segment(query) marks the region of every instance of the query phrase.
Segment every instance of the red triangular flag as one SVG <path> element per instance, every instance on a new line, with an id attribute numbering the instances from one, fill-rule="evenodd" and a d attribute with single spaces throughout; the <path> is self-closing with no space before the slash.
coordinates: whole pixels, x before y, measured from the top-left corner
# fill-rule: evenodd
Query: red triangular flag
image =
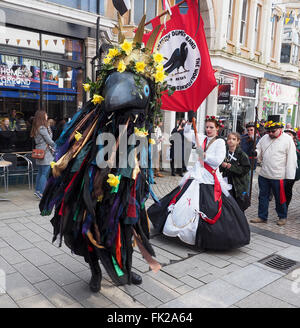
<path id="1" fill-rule="evenodd" d="M 168 85 L 177 88 L 172 96 L 162 95 L 162 109 L 180 112 L 196 111 L 204 100 L 217 85 L 210 59 L 204 29 L 204 25 L 201 17 L 200 24 L 197 34 L 198 14 L 197 2 L 192 0 L 186 0 L 188 6 L 188 10 L 186 14 L 181 14 L 178 5 L 172 7 L 172 15 L 170 20 L 166 22 L 166 26 L 162 26 L 162 34 L 159 41 L 157 51 L 163 55 L 164 59 L 163 63 L 165 72 L 169 74 L 166 79 Z M 157 17 L 151 22 L 154 29 L 158 21 Z M 145 35 L 143 42 L 145 43 L 150 35 Z"/>

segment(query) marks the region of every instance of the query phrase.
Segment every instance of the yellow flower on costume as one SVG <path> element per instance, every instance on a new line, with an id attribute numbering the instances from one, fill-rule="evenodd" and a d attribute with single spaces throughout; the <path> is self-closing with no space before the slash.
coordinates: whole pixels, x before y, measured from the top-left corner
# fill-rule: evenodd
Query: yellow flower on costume
<path id="1" fill-rule="evenodd" d="M 119 176 L 115 176 L 114 174 L 108 174 L 109 179 L 107 181 L 111 187 L 117 187 L 119 184 L 120 183 Z"/>
<path id="2" fill-rule="evenodd" d="M 259 126 L 261 125 L 257 124 L 257 128 L 261 127 Z"/>
<path id="3" fill-rule="evenodd" d="M 112 58 L 110 56 L 106 56 L 103 60 L 104 64 L 109 64 L 110 63 Z"/>
<path id="4" fill-rule="evenodd" d="M 135 69 L 138 71 L 136 72 L 144 73 L 144 71 L 146 64 L 142 61 L 140 62 L 136 62 L 135 67 Z"/>
<path id="5" fill-rule="evenodd" d="M 156 144 L 155 140 L 151 138 L 149 140 L 150 145 L 151 144 Z"/>
<path id="6" fill-rule="evenodd" d="M 97 103 L 101 104 L 101 102 L 105 99 L 100 95 L 94 94 L 92 101 L 94 105 L 99 104 Z"/>
<path id="7" fill-rule="evenodd" d="M 91 86 L 90 85 L 89 83 L 85 83 L 84 85 L 83 83 L 83 87 L 86 93 L 87 92 L 89 91 Z"/>
<path id="8" fill-rule="evenodd" d="M 154 74 L 153 75 L 154 79 L 155 77 L 155 81 L 156 83 L 160 82 L 163 82 L 166 76 L 165 77 L 164 71 L 158 71 Z"/>
<path id="9" fill-rule="evenodd" d="M 56 165 L 56 162 L 53 161 L 50 163 L 51 169 Z"/>
<path id="10" fill-rule="evenodd" d="M 117 70 L 117 71 L 121 73 L 125 71 L 126 67 L 126 66 L 123 60 L 121 60 L 118 65 Z"/>
<path id="11" fill-rule="evenodd" d="M 156 66 L 156 72 L 159 71 L 163 71 L 164 69 L 163 65 L 161 64 L 160 64 Z"/>
<path id="12" fill-rule="evenodd" d="M 159 62 L 163 61 L 164 58 L 162 54 L 160 53 L 155 53 L 153 56 L 154 60 L 156 63 L 161 63 Z"/>
<path id="13" fill-rule="evenodd" d="M 82 138 L 82 134 L 80 132 L 76 131 L 75 138 L 77 141 L 81 139 Z"/>
<path id="14" fill-rule="evenodd" d="M 298 128 L 294 128 L 294 131 L 297 132 L 298 130 Z"/>
<path id="15" fill-rule="evenodd" d="M 148 135 L 148 131 L 145 131 L 144 128 L 140 129 L 139 129 L 136 127 L 135 126 L 134 131 L 135 135 L 139 137 L 143 137 L 143 138 L 147 136 Z"/>
<path id="16" fill-rule="evenodd" d="M 121 46 L 121 49 L 125 51 L 127 56 L 131 53 L 133 46 L 132 47 L 132 42 L 130 42 L 125 39 Z"/>
<path id="17" fill-rule="evenodd" d="M 118 55 L 119 55 L 119 53 L 118 49 L 114 48 L 113 49 L 109 49 L 109 51 L 108 56 L 112 58 Z"/>

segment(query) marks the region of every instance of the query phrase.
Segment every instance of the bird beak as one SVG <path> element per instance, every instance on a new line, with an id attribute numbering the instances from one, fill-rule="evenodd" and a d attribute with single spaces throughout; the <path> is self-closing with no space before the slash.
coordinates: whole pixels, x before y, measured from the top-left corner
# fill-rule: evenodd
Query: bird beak
<path id="1" fill-rule="evenodd" d="M 105 83 L 104 87 L 103 94 L 105 101 L 105 112 L 111 112 L 120 110 L 137 109 L 144 110 L 147 106 L 150 94 L 150 90 L 148 82 L 140 76 L 137 83 L 135 79 L 138 76 L 130 72 L 126 72 L 121 73 L 117 72 L 110 74 Z"/>

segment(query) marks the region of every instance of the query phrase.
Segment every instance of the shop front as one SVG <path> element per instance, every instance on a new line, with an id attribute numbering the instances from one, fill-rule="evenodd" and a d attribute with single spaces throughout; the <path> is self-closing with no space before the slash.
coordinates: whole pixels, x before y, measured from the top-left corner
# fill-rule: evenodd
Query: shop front
<path id="1" fill-rule="evenodd" d="M 45 109 L 53 123 L 58 125 L 72 117 L 77 110 L 83 105 L 82 85 L 84 77 L 84 49 L 82 40 L 20 29 L 6 26 L 1 29 L 0 34 L 0 122 L 8 118 L 11 124 L 13 120 L 18 124 L 10 125 L 9 132 L 0 127 L 0 152 L 23 151 L 32 150 L 32 141 L 29 136 L 33 117 L 38 109 Z M 13 117 L 15 113 L 15 121 Z"/>
<path id="2" fill-rule="evenodd" d="M 296 127 L 297 119 L 298 108 L 299 88 L 282 84 L 269 81 L 265 81 L 263 102 L 262 114 L 262 118 L 266 121 L 269 115 L 280 115 L 280 119 L 284 124 L 291 123 L 292 127 Z"/>
<path id="3" fill-rule="evenodd" d="M 224 127 L 221 134 L 226 137 L 230 131 L 238 132 L 242 134 L 246 123 L 254 120 L 255 114 L 257 79 L 234 73 L 222 71 L 219 76 L 218 96 L 217 109 L 217 114 L 223 122 Z"/>

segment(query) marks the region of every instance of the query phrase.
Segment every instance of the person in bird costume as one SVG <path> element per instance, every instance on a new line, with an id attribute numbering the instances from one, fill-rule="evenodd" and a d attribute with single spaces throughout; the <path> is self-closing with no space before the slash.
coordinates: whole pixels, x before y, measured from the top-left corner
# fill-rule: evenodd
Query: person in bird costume
<path id="1" fill-rule="evenodd" d="M 132 42 L 127 41 L 122 33 L 121 21 L 119 16 L 119 46 L 111 46 L 102 62 L 96 82 L 87 81 L 84 85 L 85 90 L 90 92 L 91 98 L 83 108 L 66 125 L 56 144 L 55 160 L 51 165 L 51 170 L 43 197 L 39 205 L 42 215 L 50 215 L 54 210 L 54 215 L 51 220 L 54 230 L 53 242 L 58 239 L 61 246 L 63 240 L 73 253 L 82 256 L 89 265 L 91 272 L 90 289 L 95 292 L 100 291 L 102 276 L 99 259 L 114 283 L 120 285 L 142 283 L 142 278 L 131 270 L 132 264 L 133 243 L 137 245 L 153 271 L 159 270 L 160 266 L 152 257 L 156 255 L 149 241 L 149 222 L 146 211 L 145 202 L 150 195 L 156 199 L 150 187 L 153 182 L 153 172 L 151 166 L 151 150 L 153 126 L 159 112 L 161 92 L 168 91 L 167 85 L 164 81 L 165 74 L 161 63 L 163 56 L 156 52 L 156 38 L 159 27 L 144 47 L 142 43 L 145 20 L 145 15 L 140 23 Z M 108 134 L 116 143 L 107 147 L 105 139 Z"/>

